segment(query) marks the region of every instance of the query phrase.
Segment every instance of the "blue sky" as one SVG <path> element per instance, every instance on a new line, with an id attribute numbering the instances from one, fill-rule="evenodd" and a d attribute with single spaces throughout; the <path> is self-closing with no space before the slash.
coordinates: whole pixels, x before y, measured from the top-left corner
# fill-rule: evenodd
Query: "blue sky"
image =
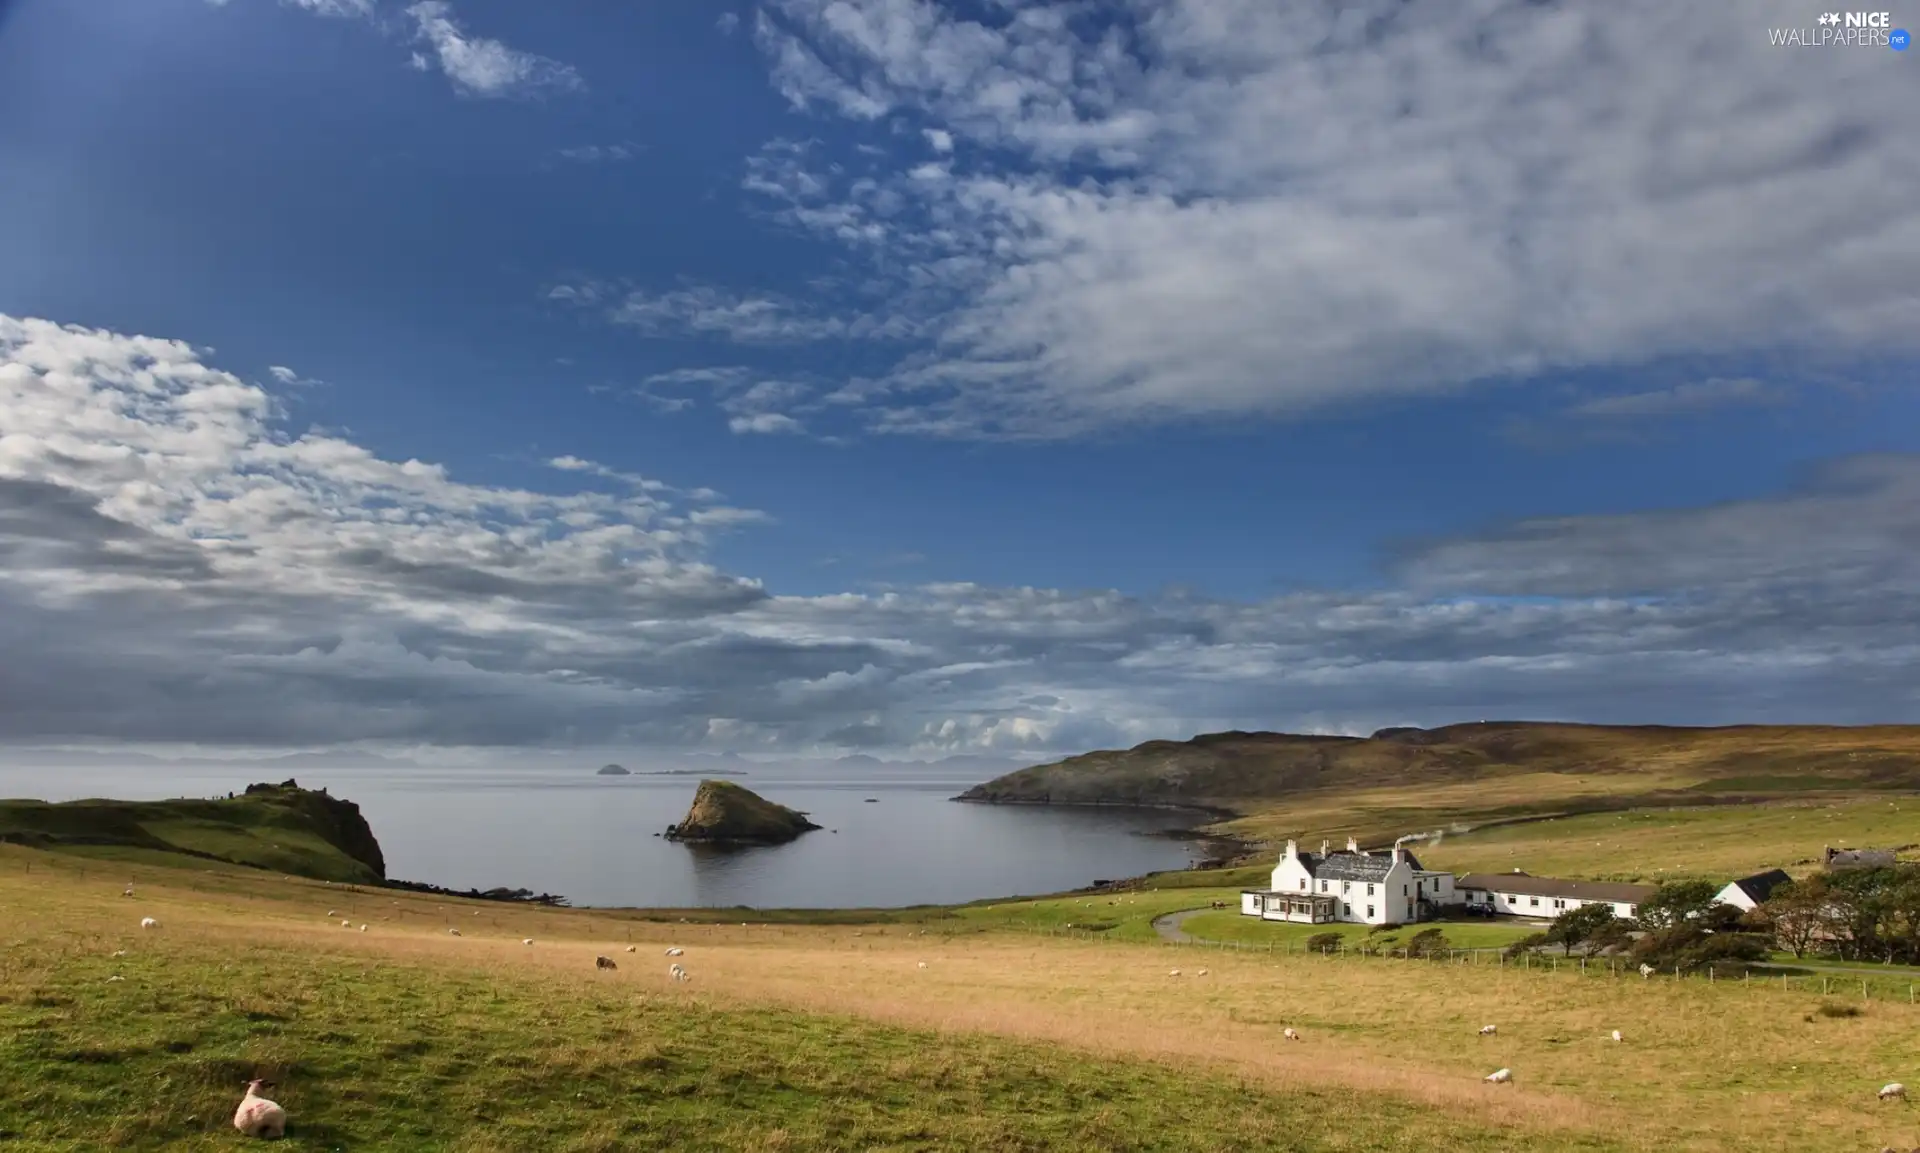
<path id="1" fill-rule="evenodd" d="M 12 0 L 0 15 L 0 346 L 0 631 L 17 654 L 0 739 L 39 744 L 665 747 L 1034 755 L 1235 725 L 1350 731 L 1496 715 L 1680 722 L 1913 720 L 1914 495 L 1920 484 L 1912 373 L 1920 340 L 1920 162 L 1887 110 L 1920 95 L 1915 61 L 1883 49 L 1772 49 L 1765 30 L 1814 22 L 1791 3 L 1743 5 L 1737 20 L 1655 4 L 1279 6 L 1222 0 L 1108 6 L 872 0 L 548 6 L 484 0 Z"/>

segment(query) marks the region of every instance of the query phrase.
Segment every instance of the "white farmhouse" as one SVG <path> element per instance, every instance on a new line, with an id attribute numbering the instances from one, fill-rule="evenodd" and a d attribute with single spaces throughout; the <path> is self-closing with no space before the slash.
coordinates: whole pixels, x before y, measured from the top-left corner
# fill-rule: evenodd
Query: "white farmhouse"
<path id="1" fill-rule="evenodd" d="M 1461 903 L 1470 909 L 1504 915 L 1552 919 L 1569 910 L 1596 903 L 1610 905 L 1615 916 L 1621 918 L 1635 918 L 1640 903 L 1649 898 L 1657 891 L 1655 886 L 1536 877 L 1515 869 L 1513 873 L 1461 875 L 1456 881 Z"/>
<path id="2" fill-rule="evenodd" d="M 1318 854 L 1299 852 L 1295 841 L 1288 840 L 1284 854 L 1273 872 L 1269 890 L 1249 890 L 1242 893 L 1242 913 L 1264 919 L 1308 923 L 1345 922 L 1395 926 L 1432 917 L 1438 906 L 1454 902 L 1453 874 L 1424 869 L 1414 855 L 1397 845 L 1384 853 L 1363 852 L 1351 838 L 1344 852 L 1330 852 L 1324 841 Z"/>
<path id="3" fill-rule="evenodd" d="M 1745 911 L 1749 911 L 1769 899 L 1775 889 L 1792 881 L 1791 876 L 1781 869 L 1774 869 L 1762 873 L 1730 882 L 1716 896 L 1716 901 Z"/>

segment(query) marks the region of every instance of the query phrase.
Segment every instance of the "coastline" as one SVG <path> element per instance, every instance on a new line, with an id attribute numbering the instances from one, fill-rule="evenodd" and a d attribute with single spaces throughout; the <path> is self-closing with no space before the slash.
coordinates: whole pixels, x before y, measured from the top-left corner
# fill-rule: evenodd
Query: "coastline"
<path id="1" fill-rule="evenodd" d="M 1210 856 L 1208 864 L 1218 861 L 1227 864 L 1268 851 L 1264 842 L 1249 840 L 1215 830 L 1212 825 L 1243 816 L 1240 812 L 1220 806 L 1197 803 L 1095 801 L 1058 802 L 1032 799 L 970 797 L 963 794 L 949 798 L 953 802 L 982 805 L 1039 807 L 1061 809 L 1118 809 L 1189 813 L 1208 818 L 1208 823 L 1169 829 L 1135 830 L 1133 835 L 1192 842 L 1205 846 Z"/>

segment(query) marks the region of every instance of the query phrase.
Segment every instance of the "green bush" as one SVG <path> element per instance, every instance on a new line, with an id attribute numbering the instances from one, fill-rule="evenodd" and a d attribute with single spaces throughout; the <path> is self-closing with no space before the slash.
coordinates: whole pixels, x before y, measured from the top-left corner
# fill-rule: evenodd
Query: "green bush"
<path id="1" fill-rule="evenodd" d="M 1343 939 L 1341 934 L 1333 932 L 1325 932 L 1311 935 L 1304 944 L 1308 951 L 1328 954 L 1340 951 Z"/>
<path id="2" fill-rule="evenodd" d="M 1413 959 L 1430 959 L 1443 958 L 1447 956 L 1451 946 L 1441 930 L 1433 927 L 1418 932 L 1406 942 L 1405 949 L 1406 956 Z"/>

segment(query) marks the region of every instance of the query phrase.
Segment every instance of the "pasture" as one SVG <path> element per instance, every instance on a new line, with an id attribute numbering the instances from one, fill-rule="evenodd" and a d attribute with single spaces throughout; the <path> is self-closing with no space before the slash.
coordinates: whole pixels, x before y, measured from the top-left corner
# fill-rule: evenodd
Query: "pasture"
<path id="1" fill-rule="evenodd" d="M 290 1149 L 1021 1149 L 1854 1150 L 1920 1142 L 1912 1111 L 1873 1097 L 1885 1080 L 1920 1081 L 1910 1042 L 1920 1011 L 1899 1000 L 1869 1000 L 1857 1016 L 1825 1016 L 1806 987 L 1582 977 L 1549 971 L 1170 946 L 1149 938 L 1045 930 L 1085 907 L 1059 898 L 1021 921 L 1010 904 L 858 926 L 642 920 L 627 914 L 469 902 L 240 872 L 141 870 L 133 899 L 99 862 L 0 847 L 0 1130 L 21 1150 L 230 1147 L 229 1114 L 248 1075 L 273 1076 L 293 1117 Z M 1204 891 L 1146 893 L 1114 919 L 1149 932 L 1154 909 L 1206 903 Z M 669 983 L 661 952 L 682 946 L 692 982 Z M 1504 1065 L 1516 1083 L 1489 1087 L 1480 1078 Z M 597 954 L 615 957 L 617 972 L 595 971 Z"/>

